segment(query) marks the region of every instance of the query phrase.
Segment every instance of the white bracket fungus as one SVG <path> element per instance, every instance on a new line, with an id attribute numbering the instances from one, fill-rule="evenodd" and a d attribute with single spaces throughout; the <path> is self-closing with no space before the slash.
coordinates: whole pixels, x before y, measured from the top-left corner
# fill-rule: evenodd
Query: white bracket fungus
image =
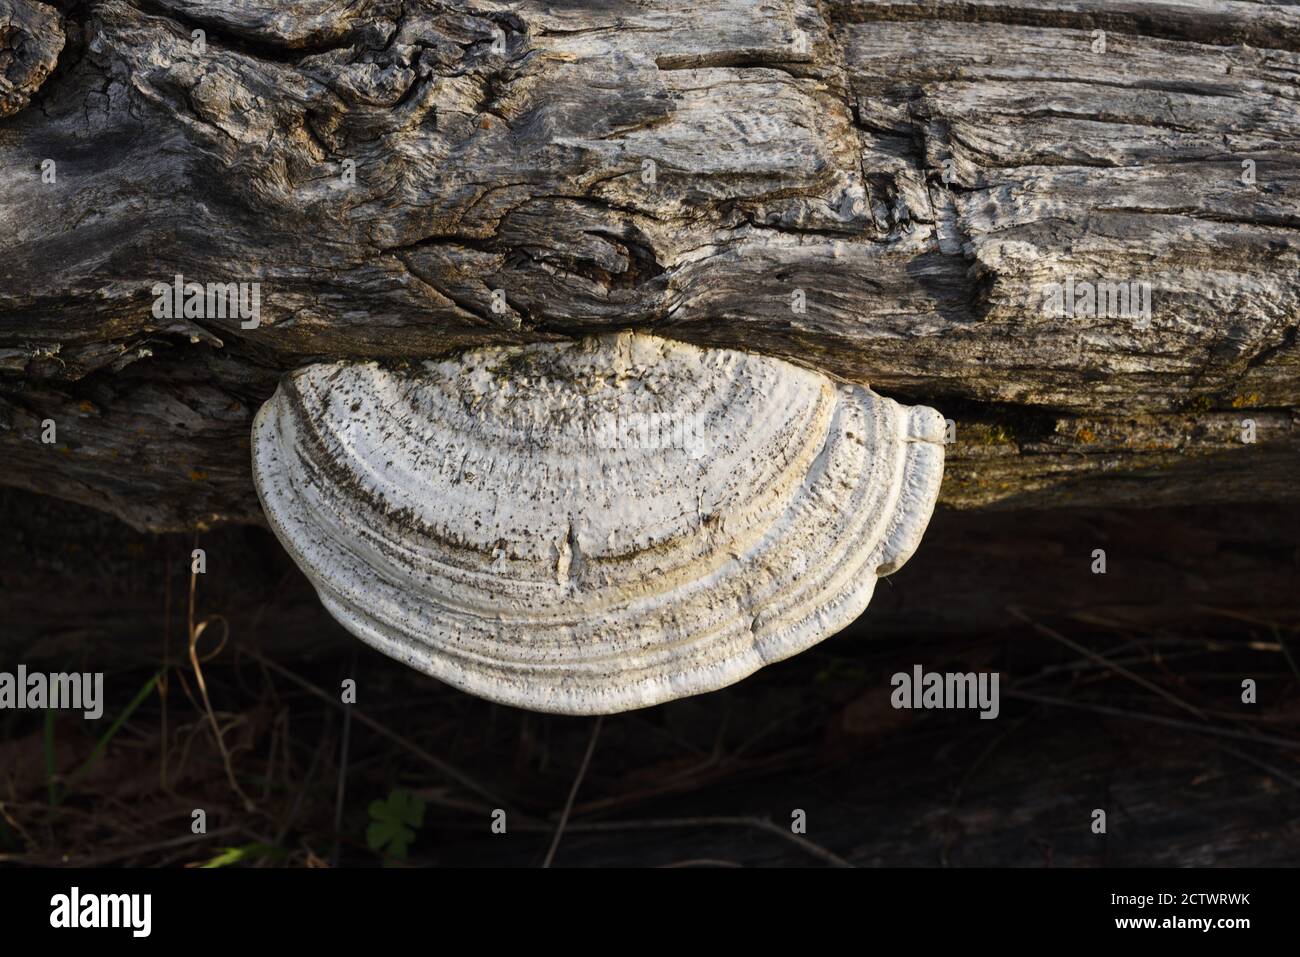
<path id="1" fill-rule="evenodd" d="M 625 333 L 571 343 L 485 348 L 399 371 L 374 363 L 315 364 L 288 375 L 254 421 L 253 462 L 257 489 L 274 532 L 312 580 L 329 612 L 360 639 L 423 672 L 487 699 L 540 711 L 592 715 L 633 709 L 725 686 L 842 630 L 865 610 L 878 577 L 896 570 L 913 552 L 931 515 L 942 473 L 945 419 L 929 407 L 909 407 L 778 359 Z"/>

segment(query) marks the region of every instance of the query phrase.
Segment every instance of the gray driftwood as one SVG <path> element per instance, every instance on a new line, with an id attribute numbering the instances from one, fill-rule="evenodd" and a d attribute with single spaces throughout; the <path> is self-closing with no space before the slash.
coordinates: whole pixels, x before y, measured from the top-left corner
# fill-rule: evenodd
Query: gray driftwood
<path id="1" fill-rule="evenodd" d="M 58 4 L 0 0 L 0 481 L 110 510 L 142 529 L 259 519 L 246 447 L 252 416 L 283 372 L 320 357 L 422 358 L 477 343 L 544 339 L 623 327 L 779 355 L 944 411 L 957 426 L 942 500 L 953 506 L 1193 503 L 1294 498 L 1300 456 L 1298 311 L 1300 242 L 1300 7 L 1225 0 L 848 0 L 442 3 L 425 0 L 148 0 Z M 193 282 L 260 282 L 261 324 L 245 329 L 237 318 L 155 318 L 153 286 L 178 274 Z M 1046 314 L 1044 287 L 1069 281 L 1149 283 L 1150 320 Z M 1253 420 L 1257 442 L 1243 443 L 1242 419 Z M 55 421 L 57 441 L 41 442 L 44 420 Z"/>

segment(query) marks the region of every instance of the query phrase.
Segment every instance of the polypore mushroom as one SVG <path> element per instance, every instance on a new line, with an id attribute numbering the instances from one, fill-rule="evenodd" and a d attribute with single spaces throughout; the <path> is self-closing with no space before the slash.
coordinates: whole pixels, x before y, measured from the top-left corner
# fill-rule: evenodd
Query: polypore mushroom
<path id="1" fill-rule="evenodd" d="M 878 577 L 896 570 L 914 551 L 933 509 L 942 473 L 944 421 L 934 409 L 907 406 L 781 360 L 626 333 L 569 343 L 484 348 L 402 371 L 371 362 L 311 365 L 289 375 L 255 418 L 253 473 L 270 526 L 315 585 L 328 611 L 362 640 L 421 671 L 487 699 L 540 711 L 579 714 L 612 713 L 716 689 L 809 647 L 848 625 L 865 610 Z"/>

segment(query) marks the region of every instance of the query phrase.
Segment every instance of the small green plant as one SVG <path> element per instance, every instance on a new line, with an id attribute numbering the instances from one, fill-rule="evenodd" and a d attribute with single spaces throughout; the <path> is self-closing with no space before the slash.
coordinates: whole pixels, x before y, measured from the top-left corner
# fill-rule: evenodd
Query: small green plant
<path id="1" fill-rule="evenodd" d="M 114 720 L 107 730 L 96 743 L 88 757 L 61 783 L 57 776 L 57 764 L 54 728 L 55 710 L 46 709 L 44 723 L 43 748 L 49 803 L 51 807 L 60 805 L 67 793 L 93 768 L 115 736 L 134 712 L 154 691 L 162 674 L 161 670 L 150 676 L 121 714 Z"/>
<path id="2" fill-rule="evenodd" d="M 261 843 L 252 843 L 243 846 L 222 848 L 217 855 L 201 865 L 201 868 L 209 869 L 233 866 L 263 859 L 274 861 L 282 858 L 287 854 L 282 848 L 272 845 Z"/>
<path id="3" fill-rule="evenodd" d="M 399 788 L 392 791 L 386 800 L 375 800 L 369 805 L 370 823 L 367 830 L 367 843 L 371 850 L 402 861 L 406 860 L 408 849 L 424 819 L 425 805 L 424 800 L 404 789 Z"/>

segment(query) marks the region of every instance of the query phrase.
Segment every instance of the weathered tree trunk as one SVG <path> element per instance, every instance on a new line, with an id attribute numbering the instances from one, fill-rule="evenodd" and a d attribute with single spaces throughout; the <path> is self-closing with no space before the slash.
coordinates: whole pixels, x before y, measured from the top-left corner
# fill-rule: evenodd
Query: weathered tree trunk
<path id="1" fill-rule="evenodd" d="M 1194 503 L 1295 499 L 1300 458 L 1298 312 L 1300 11 L 1283 3 L 1104 0 L 807 0 L 565 4 L 301 0 L 293 4 L 178 0 L 0 3 L 0 481 L 109 510 L 141 528 L 177 529 L 215 520 L 259 521 L 246 448 L 251 416 L 282 372 L 321 356 L 414 359 L 477 343 L 544 339 L 626 327 L 787 357 L 942 410 L 956 425 L 942 500 L 955 507 Z M 259 320 L 155 315 L 155 283 L 259 283 Z M 1082 283 L 1133 293 L 1127 310 L 1087 307 Z"/>

